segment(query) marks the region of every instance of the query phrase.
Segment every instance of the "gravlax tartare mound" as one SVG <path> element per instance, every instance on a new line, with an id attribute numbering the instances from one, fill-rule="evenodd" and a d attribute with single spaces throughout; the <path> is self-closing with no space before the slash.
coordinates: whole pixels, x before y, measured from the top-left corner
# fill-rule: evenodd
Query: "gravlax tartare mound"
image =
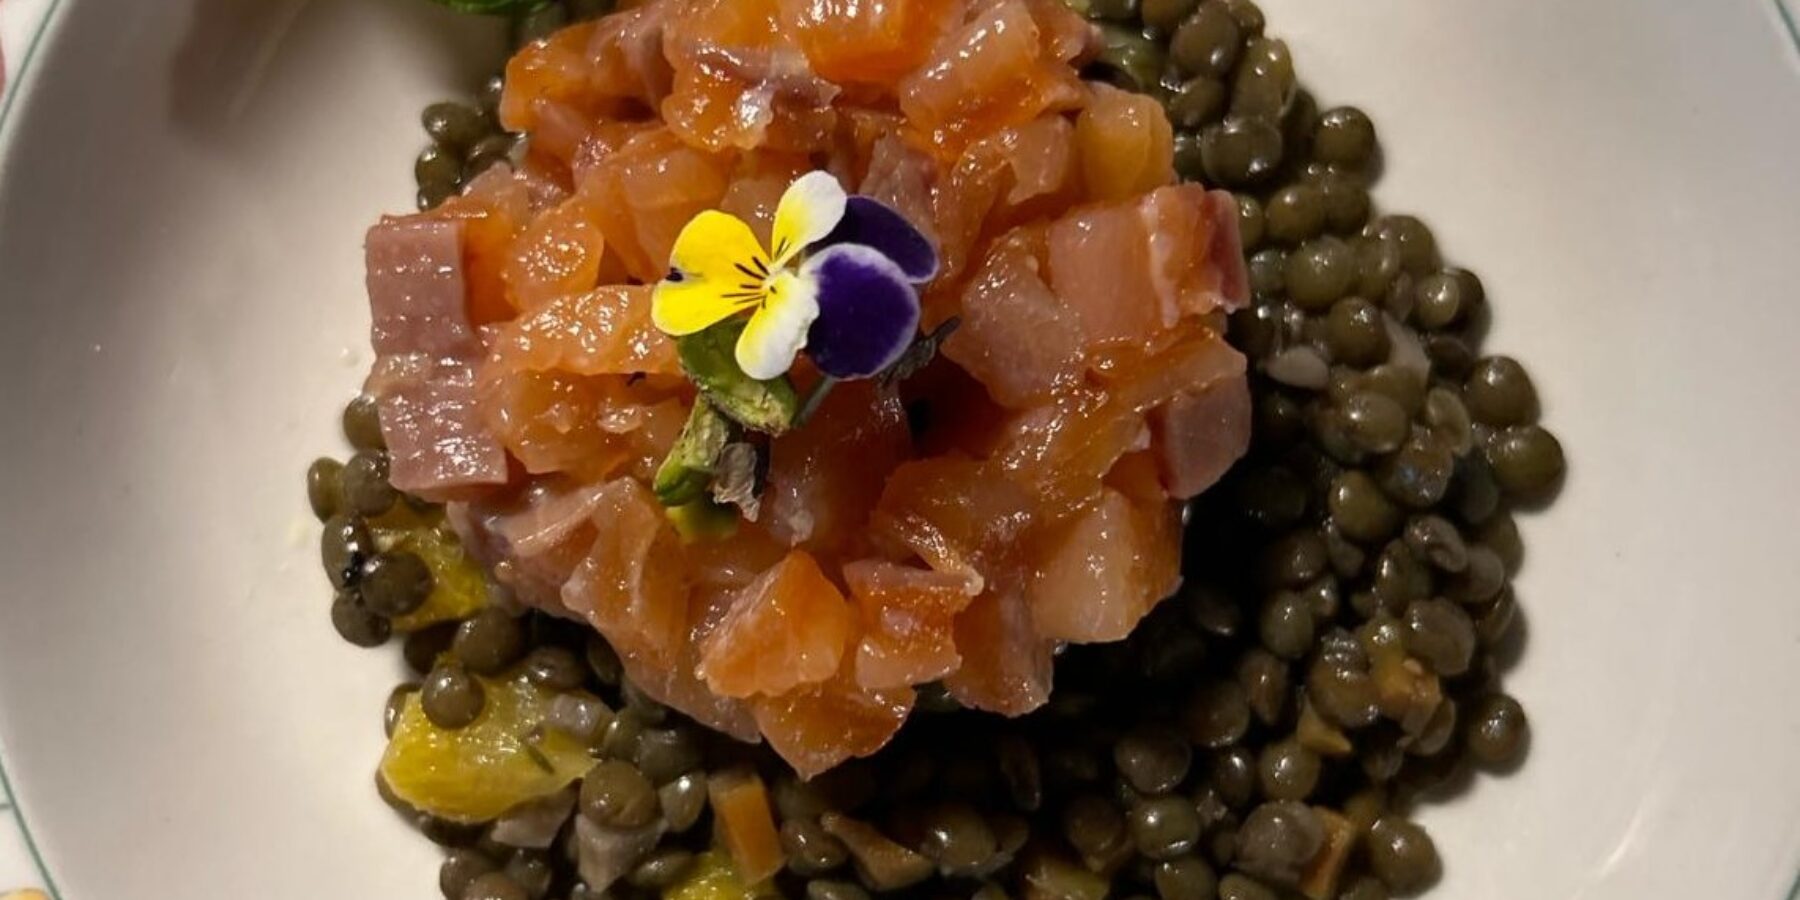
<path id="1" fill-rule="evenodd" d="M 1224 314 L 1248 302 L 1232 197 L 1175 180 L 1170 125 L 1157 102 L 1079 78 L 1098 41 L 1089 24 L 1053 0 L 897 0 L 873 5 L 804 0 L 652 0 L 528 45 L 508 66 L 502 124 L 527 136 L 526 152 L 429 212 L 383 219 L 366 236 L 375 365 L 366 387 L 377 399 L 395 488 L 445 503 L 465 546 L 520 603 L 588 623 L 609 641 L 640 690 L 723 733 L 767 742 L 804 776 L 876 751 L 906 722 L 919 685 L 939 683 L 963 706 L 1018 716 L 1048 700 L 1056 645 L 1120 640 L 1180 583 L 1183 502 L 1210 487 L 1246 449 L 1251 422 L 1244 358 L 1222 340 Z M 741 319 L 688 335 L 662 303 L 735 243 L 705 239 L 728 218 L 747 225 L 745 278 Z M 903 300 L 905 352 L 873 373 L 854 368 L 862 318 Z M 822 250 L 865 212 L 923 240 L 914 272 L 906 249 L 871 255 L 876 236 Z M 771 313 L 790 282 L 768 269 L 788 258 L 823 287 L 798 326 Z M 706 339 L 742 328 L 731 379 L 705 370 Z M 792 222 L 799 195 L 838 215 L 831 240 Z M 764 330 L 791 328 L 777 378 L 762 372 Z M 711 428 L 732 435 L 727 451 L 691 456 Z M 785 411 L 762 419 L 735 405 L 752 395 Z"/>

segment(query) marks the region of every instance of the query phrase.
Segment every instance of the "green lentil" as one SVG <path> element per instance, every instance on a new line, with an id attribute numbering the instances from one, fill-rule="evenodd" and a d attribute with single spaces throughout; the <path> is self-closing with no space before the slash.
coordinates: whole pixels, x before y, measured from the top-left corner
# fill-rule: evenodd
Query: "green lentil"
<path id="1" fill-rule="evenodd" d="M 392 617 L 406 615 L 422 606 L 433 589 L 433 576 L 424 561 L 415 554 L 401 550 L 377 554 L 363 565 L 360 576 L 360 594 L 366 606 L 378 615 Z"/>
<path id="2" fill-rule="evenodd" d="M 1170 57 L 1177 69 L 1189 75 L 1203 75 L 1219 78 L 1231 73 L 1237 62 L 1243 39 L 1242 30 L 1237 21 L 1222 4 L 1209 2 L 1201 4 L 1174 32 L 1169 44 Z"/>
<path id="3" fill-rule="evenodd" d="M 1140 793 L 1154 795 L 1170 792 L 1184 780 L 1191 764 L 1192 747 L 1176 733 L 1164 727 L 1146 725 L 1135 729 L 1123 736 L 1114 746 L 1114 761 L 1121 775 Z"/>
<path id="4" fill-rule="evenodd" d="M 1395 242 L 1399 247 L 1403 269 L 1416 275 L 1422 275 L 1438 267 L 1438 260 L 1435 240 L 1429 229 L 1416 217 L 1408 215 L 1388 215 L 1370 224 L 1364 233 Z"/>
<path id="5" fill-rule="evenodd" d="M 595 823 L 613 828 L 632 829 L 650 824 L 658 816 L 659 799 L 655 788 L 640 770 L 628 763 L 615 759 L 607 759 L 596 764 L 581 782 L 579 804 L 581 812 Z"/>
<path id="6" fill-rule="evenodd" d="M 587 670 L 579 657 L 567 648 L 553 645 L 545 645 L 531 649 L 524 658 L 522 668 L 527 678 L 533 683 L 551 690 L 564 692 L 578 689 L 586 682 Z"/>
<path id="7" fill-rule="evenodd" d="M 1553 488 L 1561 478 L 1566 465 L 1561 444 L 1550 432 L 1536 425 L 1510 427 L 1496 435 L 1487 445 L 1486 454 L 1499 486 L 1508 493 L 1527 498 L 1541 496 Z"/>
<path id="8" fill-rule="evenodd" d="M 493 860 L 476 850 L 457 848 L 449 851 L 439 869 L 439 887 L 446 900 L 460 900 L 476 878 L 496 870 L 497 866 Z"/>
<path id="9" fill-rule="evenodd" d="M 1348 470 L 1338 476 L 1333 482 L 1327 498 L 1328 507 L 1333 521 L 1345 537 L 1367 544 L 1377 543 L 1392 535 L 1400 525 L 1400 512 L 1368 474 L 1355 470 Z"/>
<path id="10" fill-rule="evenodd" d="M 327 521 L 339 510 L 340 498 L 340 482 L 343 465 L 335 460 L 327 458 L 316 459 L 309 467 L 306 476 L 307 496 L 311 509 L 322 522 Z"/>
<path id="11" fill-rule="evenodd" d="M 1371 869 L 1394 892 L 1405 894 L 1417 892 L 1435 880 L 1438 874 L 1439 862 L 1435 846 L 1428 835 L 1414 823 L 1392 816 L 1384 816 L 1373 825 L 1367 836 L 1366 853 Z"/>
<path id="12" fill-rule="evenodd" d="M 1200 4 L 1200 0 L 1140 0 L 1140 18 L 1145 26 L 1157 32 L 1165 34 L 1171 33 L 1190 16 L 1194 14 Z"/>
<path id="13" fill-rule="evenodd" d="M 1302 800 L 1311 794 L 1318 782 L 1323 766 L 1318 755 L 1291 737 L 1265 746 L 1258 759 L 1258 783 L 1263 796 L 1275 800 Z"/>
<path id="14" fill-rule="evenodd" d="M 322 530 L 320 553 L 322 563 L 333 586 L 342 589 L 354 584 L 364 563 L 375 551 L 375 543 L 365 521 L 360 517 L 338 513 L 327 519 Z"/>
<path id="15" fill-rule="evenodd" d="M 334 628 L 343 639 L 354 645 L 365 648 L 379 646 L 385 643 L 391 635 L 391 625 L 388 620 L 369 610 L 355 592 L 340 590 L 335 596 L 330 609 L 330 617 Z"/>
<path id="16" fill-rule="evenodd" d="M 1397 449 L 1408 434 L 1410 427 L 1405 410 L 1390 397 L 1370 391 L 1359 391 L 1349 396 L 1342 409 L 1348 438 L 1362 450 L 1372 453 L 1388 453 Z"/>
<path id="17" fill-rule="evenodd" d="M 1284 282 L 1291 298 L 1308 312 L 1321 312 L 1346 295 L 1353 285 L 1357 276 L 1355 253 L 1349 244 L 1336 236 L 1326 235 L 1305 242 L 1288 256 L 1284 270 Z"/>
<path id="18" fill-rule="evenodd" d="M 919 852 L 936 863 L 940 872 L 949 877 L 971 876 L 979 873 L 998 851 L 997 838 L 982 815 L 972 805 L 962 802 L 939 804 L 927 812 L 923 824 L 925 835 L 918 848 Z"/>
<path id="19" fill-rule="evenodd" d="M 1217 749 L 1236 743 L 1248 729 L 1250 718 L 1248 701 L 1241 686 L 1229 681 L 1216 681 L 1201 685 L 1192 696 L 1186 708 L 1186 721 L 1189 737 L 1196 745 Z"/>
<path id="20" fill-rule="evenodd" d="M 1367 114 L 1355 107 L 1345 106 L 1331 109 L 1321 114 L 1313 139 L 1313 153 L 1315 158 L 1322 162 L 1360 168 L 1370 164 L 1376 149 L 1376 138 L 1373 124 Z"/>
<path id="21" fill-rule="evenodd" d="M 705 781 L 700 774 L 690 773 L 678 777 L 658 788 L 658 799 L 666 821 L 671 831 L 677 833 L 685 832 L 696 824 L 706 809 L 707 797 Z"/>
<path id="22" fill-rule="evenodd" d="M 1279 896 L 1273 889 L 1250 877 L 1233 871 L 1220 880 L 1218 887 L 1218 900 L 1280 900 Z"/>
<path id="23" fill-rule="evenodd" d="M 377 451 L 385 449 L 385 443 L 380 428 L 376 398 L 365 394 L 352 399 L 344 408 L 341 419 L 342 432 L 353 447 L 360 451 Z"/>
<path id="24" fill-rule="evenodd" d="M 478 719 L 485 706 L 485 691 L 479 682 L 459 665 L 439 665 L 426 677 L 421 690 L 421 707 L 428 719 L 439 728 L 454 730 L 466 727 Z"/>
<path id="25" fill-rule="evenodd" d="M 1296 592 L 1284 591 L 1276 594 L 1264 605 L 1259 624 L 1259 632 L 1263 645 L 1273 654 L 1284 659 L 1293 660 L 1303 656 L 1310 648 L 1314 636 L 1316 624 L 1309 600 Z"/>
<path id="26" fill-rule="evenodd" d="M 1262 179 L 1274 172 L 1282 159 L 1283 139 L 1280 129 L 1266 118 L 1230 115 L 1221 122 L 1207 127 L 1201 134 L 1201 155 L 1206 175 L 1212 182 L 1230 187 L 1245 186 Z"/>
<path id="27" fill-rule="evenodd" d="M 785 820 L 780 827 L 779 835 L 786 858 L 787 868 L 796 874 L 806 877 L 817 877 L 840 867 L 848 861 L 848 853 L 842 842 L 822 828 L 815 818 L 794 818 Z"/>
<path id="28" fill-rule="evenodd" d="M 1486 696 L 1476 703 L 1464 726 L 1465 743 L 1471 756 L 1479 763 L 1493 767 L 1509 766 L 1517 761 L 1525 745 L 1529 729 L 1524 710 L 1517 700 L 1507 695 L 1497 693 Z"/>
<path id="29" fill-rule="evenodd" d="M 635 753 L 635 763 L 653 783 L 660 785 L 668 783 L 680 776 L 699 769 L 704 761 L 701 746 L 695 733 L 685 725 L 667 728 L 647 729 L 640 738 Z"/>
<path id="30" fill-rule="evenodd" d="M 1297 884 L 1306 867 L 1324 846 L 1326 836 L 1323 822 L 1311 808 L 1294 801 L 1275 801 L 1260 805 L 1250 812 L 1239 830 L 1235 862 L 1242 870 L 1275 885 L 1292 886 Z"/>
<path id="31" fill-rule="evenodd" d="M 519 659 L 523 651 L 524 637 L 518 620 L 501 609 L 491 607 L 483 610 L 461 624 L 456 633 L 451 650 L 460 661 L 472 671 L 486 675 L 495 675 Z"/>
<path id="32" fill-rule="evenodd" d="M 1200 836 L 1200 824 L 1198 814 L 1191 801 L 1183 797 L 1161 797 L 1146 799 L 1134 806 L 1128 815 L 1129 827 L 1134 845 L 1139 853 L 1151 859 L 1168 860 L 1182 856 L 1194 847 Z"/>
<path id="33" fill-rule="evenodd" d="M 687 876 L 694 866 L 696 858 L 692 852 L 675 847 L 654 851 L 637 865 L 627 876 L 628 884 L 643 889 L 660 891 L 673 886 Z"/>
<path id="34" fill-rule="evenodd" d="M 1231 108 L 1232 114 L 1279 117 L 1286 111 L 1295 97 L 1296 85 L 1293 65 L 1286 42 L 1262 37 L 1253 37 L 1246 42 L 1234 75 Z"/>
<path id="35" fill-rule="evenodd" d="M 1205 75 L 1198 75 L 1183 81 L 1167 98 L 1166 106 L 1170 120 L 1176 127 L 1191 130 L 1216 120 L 1224 112 L 1227 96 L 1225 86 L 1216 79 Z"/>
<path id="36" fill-rule="evenodd" d="M 1267 232 L 1271 238 L 1284 244 L 1295 245 L 1319 235 L 1325 225 L 1326 212 L 1323 192 L 1316 186 L 1304 183 L 1287 185 L 1271 195 L 1265 205 Z"/>
<path id="37" fill-rule="evenodd" d="M 437 143 L 447 148 L 460 150 L 469 148 L 493 131 L 492 123 L 481 109 L 463 103 L 446 101 L 432 104 L 426 107 L 421 116 L 421 122 L 427 134 Z"/>

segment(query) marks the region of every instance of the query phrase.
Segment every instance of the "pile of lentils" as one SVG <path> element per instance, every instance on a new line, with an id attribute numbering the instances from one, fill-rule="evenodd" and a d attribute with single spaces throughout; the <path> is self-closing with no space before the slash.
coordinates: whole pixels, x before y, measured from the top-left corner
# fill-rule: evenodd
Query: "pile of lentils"
<path id="1" fill-rule="evenodd" d="M 1105 32 L 1108 48 L 1089 74 L 1159 96 L 1176 128 L 1179 173 L 1237 194 L 1255 304 L 1231 318 L 1229 339 L 1251 359 L 1254 431 L 1250 455 L 1190 509 L 1185 585 L 1124 642 L 1061 652 L 1050 704 L 1018 720 L 960 710 L 942 691 L 925 690 L 914 718 L 884 750 L 803 783 L 770 752 L 711 733 L 633 689 L 608 646 L 588 629 L 499 603 L 468 619 L 408 634 L 403 655 L 419 679 L 396 688 L 386 710 L 390 730 L 404 698 L 419 690 L 426 715 L 443 728 L 466 726 L 483 708 L 478 676 L 518 667 L 559 696 L 560 719 L 604 760 L 551 813 L 554 839 L 518 840 L 516 824 L 455 825 L 392 803 L 447 852 L 439 882 L 447 900 L 646 899 L 685 876 L 711 839 L 704 785 L 708 773 L 750 765 L 770 784 L 787 862 L 775 885 L 786 898 L 866 900 L 877 894 L 927 900 L 1150 900 L 1285 900 L 1299 896 L 1308 863 L 1347 833 L 1348 851 L 1331 897 L 1368 900 L 1415 894 L 1438 879 L 1439 854 L 1409 812 L 1474 769 L 1505 771 L 1518 764 L 1528 744 L 1526 714 L 1498 682 L 1519 641 L 1511 579 L 1523 555 L 1511 508 L 1549 500 L 1565 468 L 1559 442 L 1539 424 L 1535 387 L 1519 362 L 1479 351 L 1489 307 L 1479 278 L 1441 262 L 1431 231 L 1412 215 L 1376 215 L 1368 193 L 1381 159 L 1371 119 L 1353 106 L 1321 110 L 1298 84 L 1286 45 L 1265 35 L 1263 14 L 1251 0 L 1093 0 L 1083 9 Z M 347 641 L 373 647 L 390 639 L 389 619 L 416 607 L 430 588 L 430 574 L 415 556 L 373 552 L 365 520 L 409 499 L 393 492 L 370 401 L 357 398 L 343 416 L 355 457 L 315 463 L 307 488 L 326 526 L 322 558 L 337 590 L 330 618 Z M 517 144 L 494 125 L 495 81 L 475 104 L 434 104 L 423 117 L 433 143 L 417 163 L 421 206 L 431 206 Z M 595 893 L 575 870 L 575 820 L 629 829 L 662 815 L 671 830 L 618 885 Z M 601 4 L 551 3 L 515 25 L 520 40 L 605 9 Z M 1385 695 L 1376 658 L 1396 654 L 1426 691 Z"/>

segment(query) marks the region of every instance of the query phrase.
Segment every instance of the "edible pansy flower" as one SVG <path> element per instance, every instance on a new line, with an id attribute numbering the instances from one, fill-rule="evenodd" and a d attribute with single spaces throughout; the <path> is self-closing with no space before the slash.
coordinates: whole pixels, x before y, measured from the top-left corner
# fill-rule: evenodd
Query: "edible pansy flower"
<path id="1" fill-rule="evenodd" d="M 765 250 L 744 221 L 721 211 L 705 211 L 686 224 L 672 247 L 669 275 L 654 287 L 652 313 L 655 326 L 674 337 L 693 334 L 736 316 L 749 317 L 735 347 L 735 362 L 752 379 L 773 379 L 787 371 L 803 348 L 823 373 L 838 379 L 870 377 L 893 363 L 915 337 L 921 312 L 916 286 L 935 275 L 939 261 L 929 242 L 901 214 L 868 197 L 847 195 L 830 173 L 812 172 L 796 180 L 779 200 L 771 232 L 772 247 Z"/>

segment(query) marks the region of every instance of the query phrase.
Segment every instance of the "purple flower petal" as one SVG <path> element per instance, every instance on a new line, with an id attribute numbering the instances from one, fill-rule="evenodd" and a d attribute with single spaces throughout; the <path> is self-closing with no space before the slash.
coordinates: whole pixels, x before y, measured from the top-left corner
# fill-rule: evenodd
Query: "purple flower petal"
<path id="1" fill-rule="evenodd" d="M 833 231 L 814 246 L 822 248 L 845 244 L 856 244 L 872 247 L 893 261 L 909 280 L 917 284 L 929 281 L 937 272 L 939 264 L 938 254 L 928 239 L 900 213 L 880 202 L 866 196 L 852 195 L 848 199 L 843 217 Z"/>
<path id="2" fill-rule="evenodd" d="M 808 333 L 806 351 L 823 373 L 841 379 L 870 377 L 892 364 L 916 337 L 921 306 L 915 289 L 897 263 L 874 248 L 858 244 L 838 244 L 815 254 L 805 264 L 802 276 L 814 280 L 819 312 Z"/>

